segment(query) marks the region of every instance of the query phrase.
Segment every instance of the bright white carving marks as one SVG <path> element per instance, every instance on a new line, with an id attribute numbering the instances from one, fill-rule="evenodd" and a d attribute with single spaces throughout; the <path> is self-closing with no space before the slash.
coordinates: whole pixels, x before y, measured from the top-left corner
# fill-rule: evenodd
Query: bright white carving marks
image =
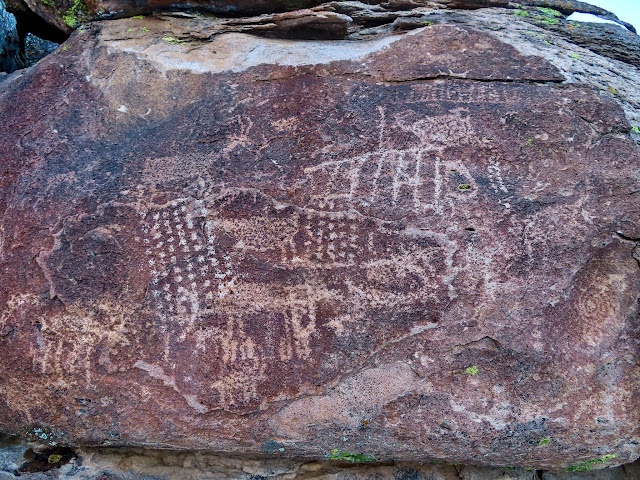
<path id="1" fill-rule="evenodd" d="M 209 351 L 219 351 L 221 363 L 228 366 L 243 365 L 241 369 L 233 369 L 235 374 L 224 376 L 213 382 L 210 386 L 219 395 L 217 400 L 220 405 L 233 406 L 260 398 L 262 393 L 258 391 L 258 384 L 266 379 L 267 364 L 259 353 L 259 349 L 251 335 L 247 335 L 244 330 L 242 321 L 230 316 L 224 328 L 211 332 L 215 335 L 215 340 Z"/>
<path id="2" fill-rule="evenodd" d="M 505 184 L 503 179 L 499 161 L 492 156 L 489 161 L 490 163 L 487 168 L 488 172 L 488 176 L 491 186 L 495 193 L 501 194 L 500 204 L 502 204 L 508 210 L 511 206 L 509 202 L 513 197 L 513 195 L 508 195 L 509 191 Z"/>
<path id="3" fill-rule="evenodd" d="M 358 216 L 354 214 L 341 212 L 337 213 L 300 210 L 293 213 L 287 221 L 281 221 L 275 229 L 261 223 L 261 232 L 266 229 L 271 230 L 266 238 L 276 235 L 276 242 L 280 247 L 279 263 L 292 266 L 301 265 L 319 268 L 354 265 L 356 257 L 362 253 L 356 224 Z M 243 244 L 246 251 L 258 251 L 264 254 L 273 250 L 273 242 L 265 241 L 260 238 L 246 238 Z"/>
<path id="4" fill-rule="evenodd" d="M 433 162 L 433 158 L 423 159 L 423 151 L 417 147 L 405 150 L 390 149 L 383 152 L 369 152 L 358 158 L 329 162 L 306 168 L 305 173 L 311 184 L 314 195 L 314 205 L 321 209 L 331 209 L 367 207 L 385 202 L 390 197 L 392 205 L 409 203 L 411 207 L 419 211 L 432 207 L 431 202 L 433 195 L 433 180 L 427 169 L 429 162 Z M 320 194 L 321 189 L 325 189 L 324 194 Z"/>
<path id="5" fill-rule="evenodd" d="M 32 319 L 39 322 L 40 328 L 34 330 L 34 347 L 36 354 L 30 355 L 32 363 L 32 371 L 46 375 L 49 379 L 59 378 L 90 389 L 94 384 L 95 366 L 97 361 L 102 369 L 112 374 L 118 371 L 119 362 L 114 358 L 120 349 L 130 347 L 130 318 L 120 305 L 101 298 L 94 309 L 85 309 L 78 307 L 66 312 L 61 316 L 42 313 Z M 41 298 L 33 294 L 14 294 L 9 297 L 4 308 L 0 313 L 0 330 L 9 325 L 15 325 L 16 319 L 28 312 L 41 311 Z M 23 413 L 31 419 L 30 407 L 38 404 L 35 400 L 25 403 L 23 398 L 18 399 L 19 395 L 8 388 L 5 392 L 10 405 L 27 405 Z M 100 345 L 99 351 L 95 348 Z"/>
<path id="6" fill-rule="evenodd" d="M 291 298 L 288 304 L 291 306 L 284 312 L 287 334 L 281 338 L 281 357 L 288 360 L 292 358 L 294 353 L 299 358 L 303 358 L 308 357 L 311 353 L 310 341 L 316 329 L 316 311 L 317 305 L 313 302 L 309 303 L 309 298 L 313 298 L 313 295 L 297 298 Z"/>
<path id="7" fill-rule="evenodd" d="M 443 209 L 441 201 L 442 179 L 441 170 L 440 172 L 441 165 L 441 161 L 439 157 L 436 157 L 434 164 L 435 169 L 434 182 L 434 209 L 437 215 L 443 215 Z"/>
<path id="8" fill-rule="evenodd" d="M 146 251 L 149 265 L 153 267 L 149 293 L 153 307 L 161 314 L 195 315 L 212 307 L 214 301 L 230 294 L 237 283 L 237 279 L 231 257 L 220 250 L 216 243 L 216 235 L 214 221 L 206 219 L 207 211 L 203 201 L 177 199 L 168 204 L 155 207 L 149 207 L 149 211 L 154 211 L 151 224 L 143 221 L 141 228 L 145 241 L 149 246 Z"/>
<path id="9" fill-rule="evenodd" d="M 408 304 L 417 305 L 416 309 L 429 310 L 447 295 L 447 287 L 423 281 L 448 268 L 442 255 L 447 239 L 416 228 L 415 235 L 401 222 L 389 222 L 348 209 L 334 212 L 283 204 L 257 191 L 242 189 L 227 189 L 222 197 L 207 199 L 215 207 L 208 211 L 195 200 L 178 200 L 175 205 L 148 206 L 146 238 L 151 239 L 149 259 L 155 262 L 146 302 L 164 319 L 169 339 L 163 357 L 170 359 L 173 348 L 190 348 L 196 365 L 206 360 L 211 367 L 205 383 L 198 385 L 198 391 L 207 391 L 207 401 L 232 408 L 258 403 L 265 392 L 260 390 L 273 372 L 273 365 L 307 360 L 318 354 L 318 346 L 324 337 L 347 332 L 371 309 L 397 309 L 403 316 Z M 380 195 L 396 192 L 398 203 L 414 205 L 413 199 L 424 194 L 425 158 L 416 163 L 413 153 L 399 150 L 392 156 L 379 155 L 382 175 L 379 180 Z M 368 181 L 379 166 L 377 161 L 361 163 L 360 178 Z M 240 264 L 249 266 L 250 281 L 241 281 L 237 271 Z M 170 388 L 173 369 L 163 359 L 162 366 Z M 345 185 L 353 189 L 355 202 L 363 187 L 363 182 Z M 428 322 L 411 309 L 406 314 Z M 180 248 L 186 245 L 191 249 L 186 253 Z M 161 233 L 160 238 L 153 238 L 156 231 Z M 409 234 L 417 238 L 401 238 Z M 157 212 L 159 221 L 152 220 Z"/>
<path id="10" fill-rule="evenodd" d="M 324 162 L 304 169 L 306 176 L 300 183 L 301 189 L 311 194 L 310 206 L 322 210 L 341 210 L 354 209 L 361 211 L 371 208 L 393 208 L 397 206 L 419 213 L 434 212 L 440 215 L 446 214 L 444 207 L 452 202 L 451 198 L 443 205 L 445 167 L 457 168 L 462 162 L 462 158 L 444 162 L 440 158 L 451 158 L 452 154 L 444 152 L 452 146 L 469 145 L 476 135 L 468 117 L 463 111 L 423 118 L 412 115 L 394 119 L 394 134 L 388 134 L 386 125 L 388 116 L 383 107 L 378 106 L 379 126 L 377 147 L 358 156 Z M 395 140 L 397 136 L 407 137 L 403 142 Z M 472 179 L 468 177 L 467 182 L 472 183 Z M 398 129 L 403 132 L 399 136 Z"/>

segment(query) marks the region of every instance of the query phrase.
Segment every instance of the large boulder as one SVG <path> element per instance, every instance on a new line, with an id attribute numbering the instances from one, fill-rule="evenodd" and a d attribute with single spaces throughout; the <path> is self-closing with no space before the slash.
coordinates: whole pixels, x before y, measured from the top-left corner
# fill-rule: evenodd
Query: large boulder
<path id="1" fill-rule="evenodd" d="M 0 430 L 58 445 L 100 445 L 209 450 L 237 454 L 274 454 L 308 459 L 360 454 L 360 459 L 443 460 L 478 464 L 548 468 L 599 467 L 631 461 L 640 456 L 639 323 L 640 157 L 627 119 L 637 114 L 637 69 L 559 39 L 540 45 L 545 31 L 506 10 L 408 15 L 404 9 L 383 28 L 364 28 L 355 39 L 326 41 L 262 38 L 244 32 L 292 33 L 285 15 L 263 22 L 170 16 L 100 22 L 81 29 L 61 48 L 33 68 L 0 83 L 1 234 L 0 239 Z M 587 84 L 588 69 L 619 69 L 621 75 Z M 309 10 L 287 17 L 296 25 L 325 23 Z M 546 50 L 550 61 L 530 54 Z"/>

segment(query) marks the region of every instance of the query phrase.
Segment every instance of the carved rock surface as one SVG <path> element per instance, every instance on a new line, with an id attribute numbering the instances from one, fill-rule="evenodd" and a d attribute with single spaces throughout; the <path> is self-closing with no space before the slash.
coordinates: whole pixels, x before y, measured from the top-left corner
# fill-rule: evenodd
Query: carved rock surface
<path id="1" fill-rule="evenodd" d="M 103 21 L 77 32 L 65 46 L 33 68 L 0 83 L 0 213 L 0 357 L 0 429 L 59 444 L 135 446 L 323 458 L 335 449 L 385 460 L 442 459 L 476 464 L 560 468 L 595 459 L 611 464 L 630 462 L 639 456 L 638 327 L 640 208 L 640 158 L 623 111 L 611 95 L 583 85 L 562 83 L 566 75 L 542 58 L 523 54 L 494 35 L 459 24 L 441 24 L 361 41 L 290 41 L 227 32 L 205 40 L 191 36 L 190 18 Z"/>

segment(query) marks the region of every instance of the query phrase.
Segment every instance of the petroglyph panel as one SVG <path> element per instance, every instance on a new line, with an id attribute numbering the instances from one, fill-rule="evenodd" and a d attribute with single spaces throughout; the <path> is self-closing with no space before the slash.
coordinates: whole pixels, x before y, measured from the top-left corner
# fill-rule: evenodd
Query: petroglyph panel
<path id="1" fill-rule="evenodd" d="M 276 377 L 287 383 L 300 383 L 296 380 L 283 378 L 297 362 L 322 362 L 328 373 L 339 367 L 330 360 L 331 342 L 348 331 L 361 332 L 364 326 L 361 322 L 369 307 L 381 312 L 394 309 L 392 338 L 407 335 L 410 331 L 434 325 L 439 319 L 439 305 L 448 300 L 451 284 L 427 281 L 437 273 L 452 269 L 454 247 L 447 237 L 423 230 L 418 231 L 403 224 L 364 217 L 356 212 L 328 212 L 282 204 L 270 197 L 250 189 L 230 189 L 202 200 L 183 198 L 137 207 L 138 225 L 134 238 L 145 253 L 140 268 L 148 273 L 149 283 L 145 300 L 146 309 L 164 325 L 162 360 L 172 366 L 163 368 L 146 359 L 137 364 L 153 378 L 159 378 L 197 410 L 234 409 L 241 411 L 251 410 L 271 395 L 281 395 L 274 385 Z M 389 328 L 382 322 L 365 327 L 368 333 Z M 186 347 L 191 353 L 176 364 L 171 360 Z M 204 358 L 217 359 L 204 372 L 200 366 Z M 356 358 L 368 352 L 353 344 Z M 279 271 L 275 278 L 264 274 L 273 271 Z M 179 379 L 186 376 L 191 379 L 187 385 Z M 311 382 L 317 373 L 309 372 Z"/>
<path id="2" fill-rule="evenodd" d="M 627 135 L 624 115 L 610 99 L 582 87 L 521 82 L 519 64 L 553 72 L 541 59 L 531 62 L 511 49 L 490 66 L 465 53 L 478 47 L 478 35 L 459 35 L 454 27 L 439 45 L 446 49 L 448 38 L 461 40 L 450 53 L 461 69 L 490 80 L 381 81 L 398 66 L 392 58 L 414 58 L 417 50 L 402 50 L 395 41 L 377 58 L 289 67 L 265 64 L 236 72 L 191 74 L 186 70 L 159 71 L 143 57 L 98 47 L 81 62 L 43 61 L 7 86 L 0 115 L 9 135 L 0 137 L 0 159 L 9 175 L 0 192 L 0 265 L 4 283 L 0 293 L 0 428 L 23 434 L 36 426 L 55 430 L 64 443 L 131 445 L 257 453 L 277 442 L 287 455 L 320 459 L 335 448 L 370 454 L 382 460 L 428 458 L 533 465 L 601 457 L 605 446 L 626 460 L 637 453 L 639 398 L 629 386 L 637 384 L 638 268 L 633 253 L 640 218 L 635 192 L 640 190 L 637 149 Z M 25 80 L 42 95 L 37 107 L 10 90 Z M 424 65 L 406 72 L 412 77 L 439 70 Z M 79 35 L 68 40 L 85 46 L 91 36 Z M 499 52 L 497 40 L 483 39 L 482 44 Z M 543 451 L 539 438 L 554 438 Z"/>
<path id="3" fill-rule="evenodd" d="M 380 105 L 375 111 L 380 120 L 376 146 L 361 155 L 323 162 L 303 169 L 303 174 L 297 183 L 298 189 L 310 196 L 308 205 L 319 210 L 338 211 L 353 209 L 364 213 L 391 219 L 400 218 L 407 215 L 442 215 L 450 213 L 450 196 L 462 193 L 456 189 L 461 185 L 474 184 L 474 178 L 465 165 L 472 153 L 482 148 L 478 135 L 463 108 L 452 109 L 452 113 L 427 118 L 406 112 L 392 116 Z M 450 172 L 456 172 L 458 182 L 450 188 Z M 398 137 L 407 139 L 398 149 Z M 466 198 L 474 195 L 470 192 L 466 192 Z M 393 124 L 393 128 L 387 128 L 387 123 Z"/>

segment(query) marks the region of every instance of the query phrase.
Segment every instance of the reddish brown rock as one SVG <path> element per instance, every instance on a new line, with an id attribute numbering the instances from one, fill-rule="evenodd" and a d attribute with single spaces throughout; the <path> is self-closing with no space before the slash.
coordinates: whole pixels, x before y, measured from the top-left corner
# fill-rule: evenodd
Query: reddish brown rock
<path id="1" fill-rule="evenodd" d="M 489 465 L 561 467 L 603 457 L 611 464 L 634 460 L 639 454 L 638 306 L 640 271 L 633 252 L 640 233 L 640 159 L 622 110 L 612 98 L 581 86 L 560 84 L 563 75 L 539 57 L 525 56 L 489 35 L 458 26 L 441 25 L 359 42 L 293 42 L 229 33 L 204 42 L 189 36 L 191 20 L 155 19 L 139 23 L 134 19 L 96 24 L 28 72 L 0 83 L 0 158 L 2 165 L 0 261 L 3 288 L 0 292 L 0 429 L 63 444 L 150 446 L 322 458 L 334 449 L 385 459 L 422 460 L 430 458 Z"/>
<path id="2" fill-rule="evenodd" d="M 567 15 L 576 11 L 590 13 L 614 20 L 635 32 L 633 25 L 619 21 L 615 15 L 599 7 L 575 0 L 523 0 L 518 4 L 504 0 L 393 0 L 385 2 L 378 0 L 344 2 L 340 1 L 306 0 L 195 0 L 180 1 L 170 0 L 138 0 L 134 2 L 130 0 L 7 0 L 8 9 L 18 17 L 19 30 L 31 31 L 59 43 L 62 35 L 67 34 L 88 21 L 129 17 L 169 11 L 195 12 L 233 18 L 241 16 L 294 11 L 307 8 L 316 7 L 321 10 L 341 10 L 354 13 L 360 17 L 373 15 L 376 19 L 368 26 L 384 23 L 383 19 L 405 11 L 417 9 L 427 10 L 448 8 L 469 9 L 492 7 L 513 8 L 524 5 L 554 8 Z M 309 15 L 303 14 L 301 19 L 295 19 L 299 15 L 294 13 L 288 21 L 309 27 Z M 344 36 L 347 29 L 337 29 L 332 36 L 339 33 Z M 315 28 L 310 28 L 313 34 Z"/>

